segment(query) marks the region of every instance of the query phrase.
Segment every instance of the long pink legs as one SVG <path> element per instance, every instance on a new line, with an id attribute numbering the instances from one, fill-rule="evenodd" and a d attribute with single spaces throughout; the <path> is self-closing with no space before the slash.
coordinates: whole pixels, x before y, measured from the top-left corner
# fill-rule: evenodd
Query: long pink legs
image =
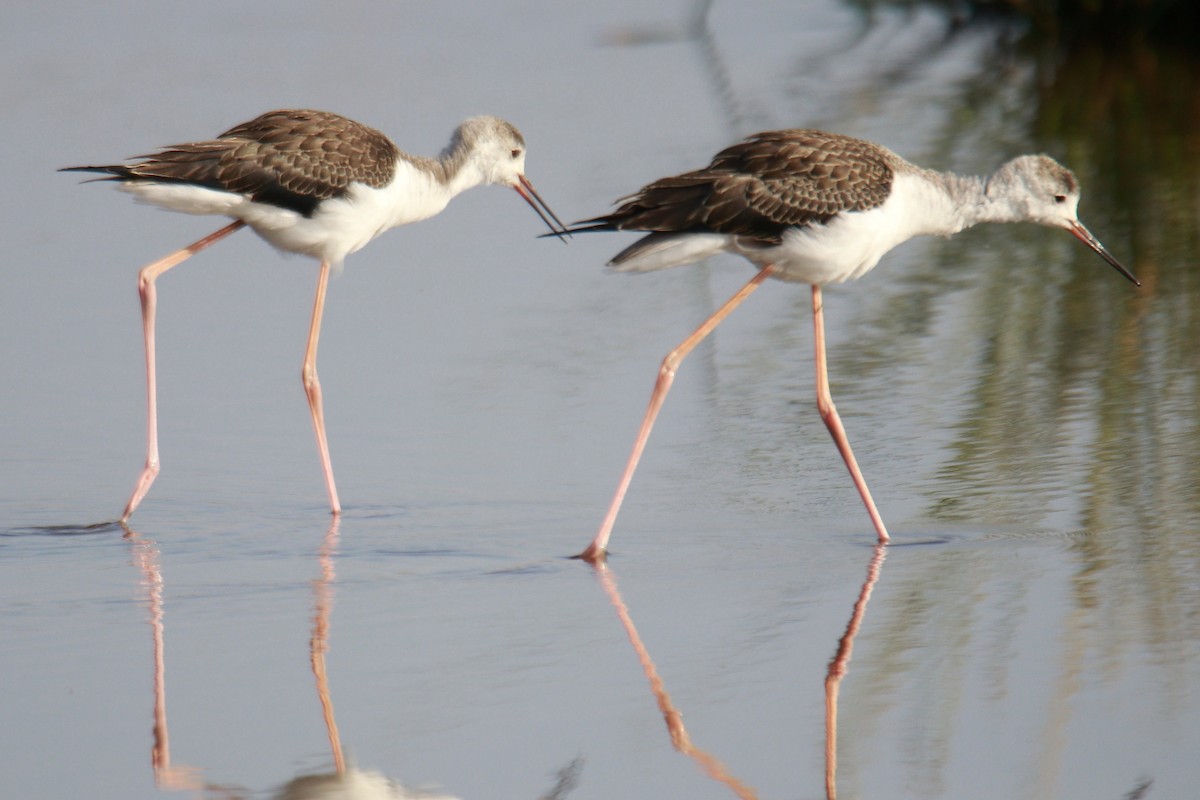
<path id="1" fill-rule="evenodd" d="M 664 359 L 629 460 L 621 477 L 613 500 L 595 538 L 577 557 L 593 563 L 603 561 L 607 552 L 607 544 L 624 498 L 649 437 L 653 425 L 683 359 L 743 301 L 776 270 L 769 264 L 759 272 Z M 820 287 L 812 286 L 817 376 L 817 402 L 819 411 L 839 450 L 863 499 L 879 537 L 879 543 L 887 544 L 889 536 L 854 457 L 829 389 L 826 363 L 823 312 Z"/>
<path id="2" fill-rule="evenodd" d="M 812 285 L 812 294 L 818 409 L 841 455 L 862 498 L 877 533 L 879 544 L 888 544 L 890 538 L 854 456 L 839 415 L 833 402 L 829 386 L 826 356 L 822 293 L 820 286 Z"/>
<path id="3" fill-rule="evenodd" d="M 661 364 L 657 380 L 628 462 L 621 477 L 613 500 L 595 538 L 577 557 L 595 563 L 604 560 L 607 550 L 607 544 L 624 498 L 649 437 L 653 425 L 673 382 L 677 370 L 685 357 L 709 334 L 743 301 L 769 277 L 775 268 L 768 264 L 678 346 L 667 355 Z"/>
<path id="4" fill-rule="evenodd" d="M 157 434 L 157 409 L 155 331 L 157 297 L 156 280 L 164 272 L 244 226 L 245 222 L 238 220 L 192 244 L 144 267 L 139 274 L 139 291 L 141 299 L 145 344 L 147 384 L 147 452 L 146 461 L 120 520 L 127 522 L 149 490 L 160 470 Z M 330 269 L 328 262 L 322 262 L 302 370 L 302 378 L 311 412 L 331 509 L 336 516 L 341 510 L 334 481 L 325 432 L 321 391 L 316 368 L 317 346 Z"/>
<path id="5" fill-rule="evenodd" d="M 160 469 L 157 435 L 156 367 L 155 348 L 156 290 L 155 281 L 163 273 L 244 226 L 244 221 L 237 220 L 190 245 L 144 267 L 139 274 L 139 292 L 141 300 L 144 334 L 147 383 L 147 452 L 146 461 L 119 522 L 126 523 L 152 485 Z"/>
<path id="6" fill-rule="evenodd" d="M 341 511 L 328 449 L 327 439 L 324 422 L 322 395 L 316 367 L 317 350 L 324 304 L 330 271 L 330 263 L 322 260 L 320 268 L 309 334 L 301 374 L 303 384 L 307 395 L 331 509 L 334 515 L 339 515 Z"/>

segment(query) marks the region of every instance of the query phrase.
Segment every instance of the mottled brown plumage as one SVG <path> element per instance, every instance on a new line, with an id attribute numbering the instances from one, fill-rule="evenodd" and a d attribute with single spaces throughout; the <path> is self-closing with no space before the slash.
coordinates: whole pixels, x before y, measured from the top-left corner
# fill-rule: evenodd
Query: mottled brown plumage
<path id="1" fill-rule="evenodd" d="M 68 167 L 62 171 L 99 173 L 138 199 L 178 213 L 227 216 L 235 220 L 220 230 L 144 267 L 139 274 L 147 379 L 147 458 L 120 521 L 126 522 L 148 492 L 159 471 L 155 339 L 158 276 L 246 225 L 280 251 L 310 256 L 321 262 L 302 371 L 303 380 L 332 513 L 341 513 L 326 436 L 322 395 L 316 368 L 316 355 L 329 277 L 350 255 L 389 229 L 435 216 L 459 193 L 484 184 L 514 188 L 555 234 L 565 239 L 565 227 L 524 176 L 525 141 L 513 125 L 492 116 L 476 116 L 458 125 L 447 146 L 436 159 L 405 155 L 382 133 L 333 113 L 309 110 L 276 110 L 230 129 L 215 139 L 179 144 L 119 165 Z"/>
<path id="2" fill-rule="evenodd" d="M 1069 231 L 1136 285 L 1137 281 L 1078 220 L 1079 184 L 1071 172 L 1046 155 L 1028 155 L 1009 160 L 988 177 L 964 176 L 918 168 L 883 146 L 841 135 L 803 129 L 763 132 L 720 152 L 706 168 L 655 181 L 621 202 L 611 214 L 584 221 L 571 231 L 637 230 L 646 233 L 608 261 L 617 271 L 652 271 L 692 264 L 724 252 L 743 256 L 760 271 L 663 359 L 651 398 L 613 499 L 595 537 L 579 557 L 596 562 L 604 559 L 614 524 L 653 427 L 682 360 L 767 278 L 811 284 L 818 409 L 862 499 L 881 544 L 889 542 L 889 534 L 855 458 L 830 392 L 825 347 L 823 286 L 862 277 L 897 245 L 921 235 L 949 235 L 983 222 L 1032 222 Z"/>
<path id="3" fill-rule="evenodd" d="M 665 233 L 712 232 L 749 237 L 767 244 L 779 244 L 786 229 L 815 223 L 823 224 L 840 212 L 869 210 L 882 204 L 890 194 L 895 172 L 906 163 L 885 148 L 851 137 L 804 129 L 761 132 L 718 153 L 708 167 L 652 182 L 630 197 L 611 214 L 583 221 L 581 230 L 634 230 Z"/>
<path id="4" fill-rule="evenodd" d="M 315 110 L 275 110 L 234 127 L 212 140 L 173 145 L 151 154 L 139 156 L 139 163 L 74 169 L 109 172 L 112 180 L 151 180 L 189 184 L 247 195 L 254 200 L 311 215 L 322 200 L 341 197 L 353 181 L 380 189 L 392 179 L 400 151 L 383 133 L 339 115 Z"/>

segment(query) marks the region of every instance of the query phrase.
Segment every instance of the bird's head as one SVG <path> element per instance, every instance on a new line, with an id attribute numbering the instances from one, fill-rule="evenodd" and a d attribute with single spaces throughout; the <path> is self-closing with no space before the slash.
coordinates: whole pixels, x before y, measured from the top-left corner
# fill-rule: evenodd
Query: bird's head
<path id="1" fill-rule="evenodd" d="M 478 172 L 481 183 L 504 185 L 513 188 L 534 210 L 554 234 L 565 241 L 566 227 L 542 199 L 524 174 L 526 147 L 523 136 L 511 123 L 495 117 L 481 116 L 466 120 L 456 129 L 450 145 L 451 150 L 465 152 L 468 163 Z"/>
<path id="2" fill-rule="evenodd" d="M 1028 221 L 1047 226 L 1065 229 L 1089 247 L 1135 285 L 1141 285 L 1133 274 L 1117 261 L 1078 219 L 1078 206 L 1080 198 L 1079 182 L 1073 172 L 1046 155 L 1023 155 L 1005 163 L 986 182 L 985 193 L 990 201 L 1006 208 L 1008 217 L 1015 221 Z"/>
<path id="3" fill-rule="evenodd" d="M 506 185 L 516 187 L 524 173 L 526 149 L 524 138 L 513 125 L 499 118 L 488 116 L 480 116 L 467 119 L 455 130 L 449 148 L 453 152 L 464 153 L 466 162 L 477 172 L 481 183 Z"/>

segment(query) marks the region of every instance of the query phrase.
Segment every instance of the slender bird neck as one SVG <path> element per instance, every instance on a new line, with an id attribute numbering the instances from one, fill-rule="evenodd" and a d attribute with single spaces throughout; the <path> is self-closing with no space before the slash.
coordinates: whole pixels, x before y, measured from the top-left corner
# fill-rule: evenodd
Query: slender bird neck
<path id="1" fill-rule="evenodd" d="M 455 196 L 471 188 L 489 182 L 486 170 L 480 159 L 478 146 L 465 143 L 458 134 L 438 157 L 425 157 L 402 154 L 403 167 L 399 166 L 382 202 L 388 204 L 379 210 L 384 223 L 376 230 L 372 229 L 372 236 L 389 228 L 429 218 L 444 209 Z"/>
<path id="2" fill-rule="evenodd" d="M 981 178 L 923 169 L 905 162 L 902 169 L 897 170 L 894 190 L 903 197 L 905 224 L 905 238 L 917 235 L 932 235 L 949 236 L 983 220 L 980 215 L 984 199 L 984 183 Z"/>
<path id="3" fill-rule="evenodd" d="M 451 197 L 486 182 L 486 177 L 473 158 L 475 149 L 456 137 L 437 158 L 423 158 L 413 159 L 416 164 L 427 170 Z"/>
<path id="4" fill-rule="evenodd" d="M 914 172 L 927 184 L 932 218 L 936 219 L 934 234 L 949 235 L 981 223 L 1003 223 L 1023 221 L 1029 218 L 1027 195 L 1014 189 L 1010 182 L 996 176 L 1000 173 L 989 176 L 961 175 L 951 172 L 941 172 L 916 168 Z"/>

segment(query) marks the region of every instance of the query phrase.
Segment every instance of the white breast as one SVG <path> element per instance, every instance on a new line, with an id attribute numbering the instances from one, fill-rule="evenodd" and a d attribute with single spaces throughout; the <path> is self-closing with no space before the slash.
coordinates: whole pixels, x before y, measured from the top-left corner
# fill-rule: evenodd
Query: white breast
<path id="1" fill-rule="evenodd" d="M 946 195 L 915 175 L 897 174 L 890 197 L 881 205 L 869 211 L 840 213 L 826 223 L 792 229 L 785 234 L 779 246 L 764 248 L 739 240 L 734 245 L 735 251 L 759 265 L 774 264 L 779 270 L 778 279 L 820 285 L 842 282 L 860 277 L 874 267 L 887 252 L 914 236 L 926 234 L 948 235 L 962 229 L 958 215 L 948 213 Z"/>
<path id="2" fill-rule="evenodd" d="M 254 202 L 244 195 L 190 185 L 141 181 L 123 182 L 119 188 L 136 196 L 139 200 L 171 210 L 194 214 L 229 216 L 243 220 L 270 244 L 283 251 L 305 255 L 339 264 L 348 254 L 358 250 L 389 228 L 431 217 L 445 208 L 453 195 L 432 174 L 402 160 L 391 183 L 379 190 L 353 183 L 343 197 L 322 201 L 311 217 L 274 205 Z"/>

